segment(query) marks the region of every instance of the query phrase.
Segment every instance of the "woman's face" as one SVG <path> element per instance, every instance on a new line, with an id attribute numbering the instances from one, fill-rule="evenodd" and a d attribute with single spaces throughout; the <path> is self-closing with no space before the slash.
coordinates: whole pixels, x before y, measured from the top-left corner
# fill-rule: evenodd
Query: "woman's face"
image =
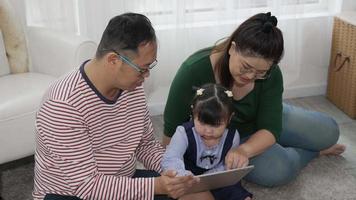
<path id="1" fill-rule="evenodd" d="M 272 65 L 273 63 L 271 60 L 267 60 L 261 57 L 245 56 L 240 53 L 236 51 L 236 46 L 234 42 L 233 42 L 229 50 L 230 59 L 229 60 L 229 69 L 232 76 L 234 80 L 234 84 L 241 86 L 243 86 L 255 81 L 257 79 L 263 79 L 263 78 L 266 74 Z"/>

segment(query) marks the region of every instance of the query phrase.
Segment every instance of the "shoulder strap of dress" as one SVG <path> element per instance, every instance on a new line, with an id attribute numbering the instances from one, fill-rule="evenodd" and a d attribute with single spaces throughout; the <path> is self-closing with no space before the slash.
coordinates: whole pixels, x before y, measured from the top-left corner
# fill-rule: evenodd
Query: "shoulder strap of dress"
<path id="1" fill-rule="evenodd" d="M 228 132 L 226 138 L 224 142 L 224 144 L 220 160 L 221 161 L 219 162 L 224 161 L 224 160 L 228 151 L 231 149 L 233 142 L 234 137 L 236 132 L 236 129 L 231 128 L 227 130 L 229 131 Z"/>

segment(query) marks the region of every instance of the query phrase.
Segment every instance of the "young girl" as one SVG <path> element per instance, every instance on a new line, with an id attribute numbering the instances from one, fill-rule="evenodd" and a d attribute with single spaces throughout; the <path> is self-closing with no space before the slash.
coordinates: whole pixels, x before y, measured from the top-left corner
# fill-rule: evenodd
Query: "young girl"
<path id="1" fill-rule="evenodd" d="M 197 175 L 226 170 L 225 161 L 225 156 L 230 149 L 238 146 L 240 137 L 236 129 L 226 129 L 233 115 L 232 93 L 221 86 L 216 84 L 208 84 L 197 90 L 192 103 L 192 121 L 185 123 L 181 126 L 178 126 L 169 145 L 168 145 L 161 164 L 163 171 L 169 170 L 173 170 L 177 171 L 178 176 L 182 176 L 192 174 Z M 187 195 L 180 199 L 192 199 L 196 200 L 200 199 L 209 200 L 207 199 L 241 200 L 249 200 L 253 195 L 244 189 L 240 182 L 235 185 L 204 192 Z M 236 167 L 238 161 L 246 166 L 249 160 L 245 157 L 240 157 L 231 166 Z"/>

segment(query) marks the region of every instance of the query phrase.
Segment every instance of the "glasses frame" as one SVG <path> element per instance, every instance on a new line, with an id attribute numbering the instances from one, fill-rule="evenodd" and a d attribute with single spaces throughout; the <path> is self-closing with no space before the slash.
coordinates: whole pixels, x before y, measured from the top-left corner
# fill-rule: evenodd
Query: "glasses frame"
<path id="1" fill-rule="evenodd" d="M 150 65 L 149 65 L 147 69 L 141 69 L 143 68 L 139 66 L 131 61 L 131 59 L 121 54 L 114 50 L 110 50 L 113 52 L 124 62 L 134 69 L 138 72 L 142 74 L 143 74 L 154 68 L 157 64 L 158 62 L 156 58 Z"/>
<path id="2" fill-rule="evenodd" d="M 269 70 L 267 70 L 261 77 L 259 73 L 257 73 L 257 70 L 253 68 L 250 68 L 248 69 L 243 66 L 240 67 L 240 71 L 239 69 L 241 75 L 248 73 L 254 73 L 254 79 L 257 80 L 264 80 L 269 78 L 274 65 L 272 65 Z"/>

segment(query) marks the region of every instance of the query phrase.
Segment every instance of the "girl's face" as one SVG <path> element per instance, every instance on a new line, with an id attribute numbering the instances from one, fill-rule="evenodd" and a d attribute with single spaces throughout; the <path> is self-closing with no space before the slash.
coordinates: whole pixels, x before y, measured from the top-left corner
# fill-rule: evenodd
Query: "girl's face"
<path id="1" fill-rule="evenodd" d="M 221 138 L 224 132 L 228 122 L 223 123 L 217 126 L 213 126 L 200 122 L 197 117 L 194 117 L 194 122 L 195 128 L 197 133 L 201 136 L 202 140 L 207 147 L 212 147 L 218 144 L 219 144 Z"/>
<path id="2" fill-rule="evenodd" d="M 229 63 L 229 69 L 232 76 L 236 84 L 240 86 L 243 86 L 255 81 L 257 79 L 261 79 L 265 76 L 272 65 L 274 63 L 270 60 L 267 60 L 263 58 L 250 56 L 244 56 L 240 54 L 240 53 L 236 51 L 236 45 L 233 41 L 229 51 L 230 58 Z"/>

